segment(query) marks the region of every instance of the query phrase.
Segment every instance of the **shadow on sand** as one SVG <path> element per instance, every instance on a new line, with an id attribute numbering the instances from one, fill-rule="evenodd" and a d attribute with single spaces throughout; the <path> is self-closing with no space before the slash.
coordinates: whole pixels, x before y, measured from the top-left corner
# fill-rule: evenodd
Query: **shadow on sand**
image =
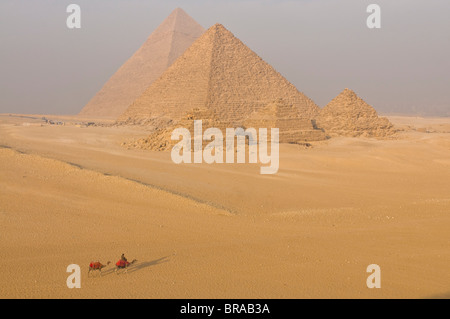
<path id="1" fill-rule="evenodd" d="M 130 273 L 143 269 L 156 265 L 163 263 L 168 262 L 170 256 L 166 256 L 158 259 L 146 262 L 142 262 L 142 263 L 138 261 L 134 264 L 128 267 L 127 273 Z M 109 266 L 107 270 L 102 271 L 101 276 L 102 277 L 115 273 L 115 266 L 113 265 L 114 266 Z M 100 277 L 99 271 L 91 274 L 89 277 Z M 124 272 L 123 268 L 116 273 L 120 274 L 124 273 Z"/>
<path id="2" fill-rule="evenodd" d="M 166 256 L 155 260 L 141 263 L 138 261 L 134 264 L 128 267 L 127 273 L 132 273 L 139 270 L 143 269 L 159 264 L 164 263 L 169 261 L 169 257 L 171 256 Z M 123 273 L 123 270 L 118 273 Z"/>

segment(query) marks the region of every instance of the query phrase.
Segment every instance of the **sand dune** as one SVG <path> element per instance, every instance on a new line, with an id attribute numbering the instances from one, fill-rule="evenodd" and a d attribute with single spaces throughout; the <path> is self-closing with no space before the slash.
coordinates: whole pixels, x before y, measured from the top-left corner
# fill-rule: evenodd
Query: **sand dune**
<path id="1" fill-rule="evenodd" d="M 42 124 L 42 120 L 12 116 L 0 116 L 0 256 L 5 266 L 0 273 L 0 298 L 97 298 L 309 298 L 313 297 L 336 298 L 446 297 L 449 291 L 450 197 L 450 138 L 448 133 L 426 133 L 418 131 L 417 127 L 439 128 L 449 121 L 422 119 L 419 124 L 406 118 L 389 119 L 399 127 L 405 123 L 398 139 L 385 141 L 365 138 L 338 138 L 316 143 L 309 150 L 296 145 L 281 144 L 279 174 L 262 177 L 256 164 L 192 165 L 174 165 L 168 153 L 125 149 L 120 144 L 125 140 L 146 136 L 142 129 L 125 127 L 83 127 Z M 95 259 L 115 262 L 122 253 L 139 261 L 127 274 L 116 275 L 107 267 L 102 277 L 87 278 L 88 263 Z M 66 267 L 73 263 L 82 266 L 82 289 L 66 288 Z M 379 263 L 382 271 L 382 289 L 366 288 L 366 266 Z"/>

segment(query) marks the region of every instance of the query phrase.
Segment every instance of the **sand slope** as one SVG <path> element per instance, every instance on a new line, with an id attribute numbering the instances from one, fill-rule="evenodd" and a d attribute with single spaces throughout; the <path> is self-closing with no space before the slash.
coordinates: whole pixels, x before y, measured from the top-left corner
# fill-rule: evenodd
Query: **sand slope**
<path id="1" fill-rule="evenodd" d="M 124 138 L 136 136 L 140 133 L 124 128 L 22 125 L 23 118 L 0 117 L 0 256 L 4 266 L 0 274 L 0 297 L 108 298 L 112 297 L 179 298 L 274 298 L 344 297 L 369 298 L 449 296 L 450 229 L 450 169 L 450 141 L 448 133 L 423 133 L 413 130 L 404 132 L 403 139 L 395 141 L 381 141 L 369 139 L 337 138 L 308 150 L 292 145 L 282 145 L 279 175 L 259 176 L 259 165 L 207 165 L 177 166 L 168 161 L 166 152 L 124 150 L 119 144 Z M 86 278 L 90 260 L 115 261 L 123 253 L 140 261 L 127 275 L 116 275 L 106 269 L 104 277 Z M 66 267 L 73 262 L 82 266 L 82 288 L 70 290 L 66 286 Z M 366 266 L 378 263 L 382 270 L 382 290 L 371 290 L 366 287 Z"/>

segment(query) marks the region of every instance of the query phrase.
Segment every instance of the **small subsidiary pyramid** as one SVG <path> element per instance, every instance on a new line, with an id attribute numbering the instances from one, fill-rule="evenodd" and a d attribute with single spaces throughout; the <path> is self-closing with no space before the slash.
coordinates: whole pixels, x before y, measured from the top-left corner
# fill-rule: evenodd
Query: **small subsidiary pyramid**
<path id="1" fill-rule="evenodd" d="M 118 123 L 149 125 L 156 119 L 178 120 L 185 114 L 196 108 L 204 108 L 211 111 L 221 120 L 240 125 L 250 114 L 263 108 L 269 103 L 280 98 L 296 108 L 298 115 L 307 118 L 315 118 L 320 110 L 315 103 L 299 91 L 288 81 L 272 67 L 251 50 L 222 25 L 216 24 L 210 28 L 179 58 L 131 105 L 124 114 L 119 117 Z"/>
<path id="2" fill-rule="evenodd" d="M 306 141 L 314 141 L 327 139 L 324 131 L 313 129 L 311 120 L 299 116 L 298 111 L 292 104 L 288 104 L 283 99 L 278 99 L 278 100 L 270 103 L 262 109 L 251 115 L 244 123 L 244 127 L 261 128 L 279 128 L 279 143 L 302 143 Z"/>
<path id="3" fill-rule="evenodd" d="M 169 15 L 149 37 L 139 50 L 119 68 L 115 74 L 109 79 L 103 87 L 88 103 L 79 114 L 81 116 L 117 119 L 127 109 L 129 105 L 141 95 L 177 58 L 182 55 L 189 46 L 206 30 L 202 27 L 180 8 L 177 8 Z"/>
<path id="4" fill-rule="evenodd" d="M 122 143 L 122 145 L 130 149 L 143 149 L 157 151 L 165 151 L 177 144 L 179 142 L 171 140 L 172 132 L 177 128 L 185 128 L 189 130 L 192 138 L 191 145 L 194 145 L 193 139 L 194 135 L 194 121 L 198 120 L 202 120 L 202 125 L 204 129 L 213 127 L 222 130 L 224 135 L 227 127 L 229 127 L 228 123 L 220 121 L 216 118 L 213 112 L 204 108 L 196 108 L 183 116 L 180 120 L 175 123 L 171 123 L 162 128 L 156 130 L 147 137 Z"/>
<path id="5" fill-rule="evenodd" d="M 376 137 L 385 137 L 393 135 L 395 132 L 392 125 L 387 118 L 379 117 L 375 109 L 360 98 L 351 89 L 346 89 L 322 109 L 317 121 L 317 126 L 325 130 L 330 136 L 346 136 L 355 137 L 359 136 Z"/>

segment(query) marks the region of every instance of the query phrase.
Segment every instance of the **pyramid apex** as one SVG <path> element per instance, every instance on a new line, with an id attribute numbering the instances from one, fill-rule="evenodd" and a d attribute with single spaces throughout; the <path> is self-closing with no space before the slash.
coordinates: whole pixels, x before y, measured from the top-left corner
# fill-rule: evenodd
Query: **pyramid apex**
<path id="1" fill-rule="evenodd" d="M 356 94 L 352 89 L 346 88 L 338 95 L 331 101 L 327 104 L 323 110 L 336 109 L 336 108 L 341 109 L 345 109 L 345 108 L 354 110 L 355 109 L 372 109 L 375 111 L 372 106 L 368 104 Z"/>
<path id="2" fill-rule="evenodd" d="M 216 23 L 208 29 L 209 32 L 220 33 L 232 33 L 227 29 L 222 25 L 223 24 L 218 23 Z"/>
<path id="3" fill-rule="evenodd" d="M 350 98 L 355 99 L 353 98 L 358 98 L 358 95 L 352 90 L 348 88 L 345 88 L 337 97 L 337 98 L 340 97 Z"/>
<path id="4" fill-rule="evenodd" d="M 183 9 L 180 7 L 178 7 L 174 9 L 168 17 L 172 16 L 176 19 L 184 19 L 189 18 L 187 19 L 192 19 L 190 15 Z"/>
<path id="5" fill-rule="evenodd" d="M 203 27 L 198 24 L 194 19 L 181 8 L 177 7 L 171 12 L 169 16 L 167 16 L 165 20 L 158 26 L 157 31 L 162 32 L 170 32 L 175 31 L 177 32 L 188 33 L 192 31 L 197 32 L 203 33 L 204 31 Z"/>
<path id="6" fill-rule="evenodd" d="M 187 14 L 182 8 L 178 7 L 176 8 L 172 11 L 170 15 L 181 14 L 179 13 L 183 14 Z"/>
<path id="7" fill-rule="evenodd" d="M 344 93 L 348 94 L 351 93 L 349 94 L 354 94 L 356 93 L 352 90 L 348 88 L 346 88 L 340 93 Z"/>
<path id="8" fill-rule="evenodd" d="M 226 28 L 221 24 L 220 23 L 216 23 L 208 29 L 205 33 L 206 34 L 210 35 L 208 36 L 218 37 L 231 38 L 235 38 L 234 34 Z"/>

